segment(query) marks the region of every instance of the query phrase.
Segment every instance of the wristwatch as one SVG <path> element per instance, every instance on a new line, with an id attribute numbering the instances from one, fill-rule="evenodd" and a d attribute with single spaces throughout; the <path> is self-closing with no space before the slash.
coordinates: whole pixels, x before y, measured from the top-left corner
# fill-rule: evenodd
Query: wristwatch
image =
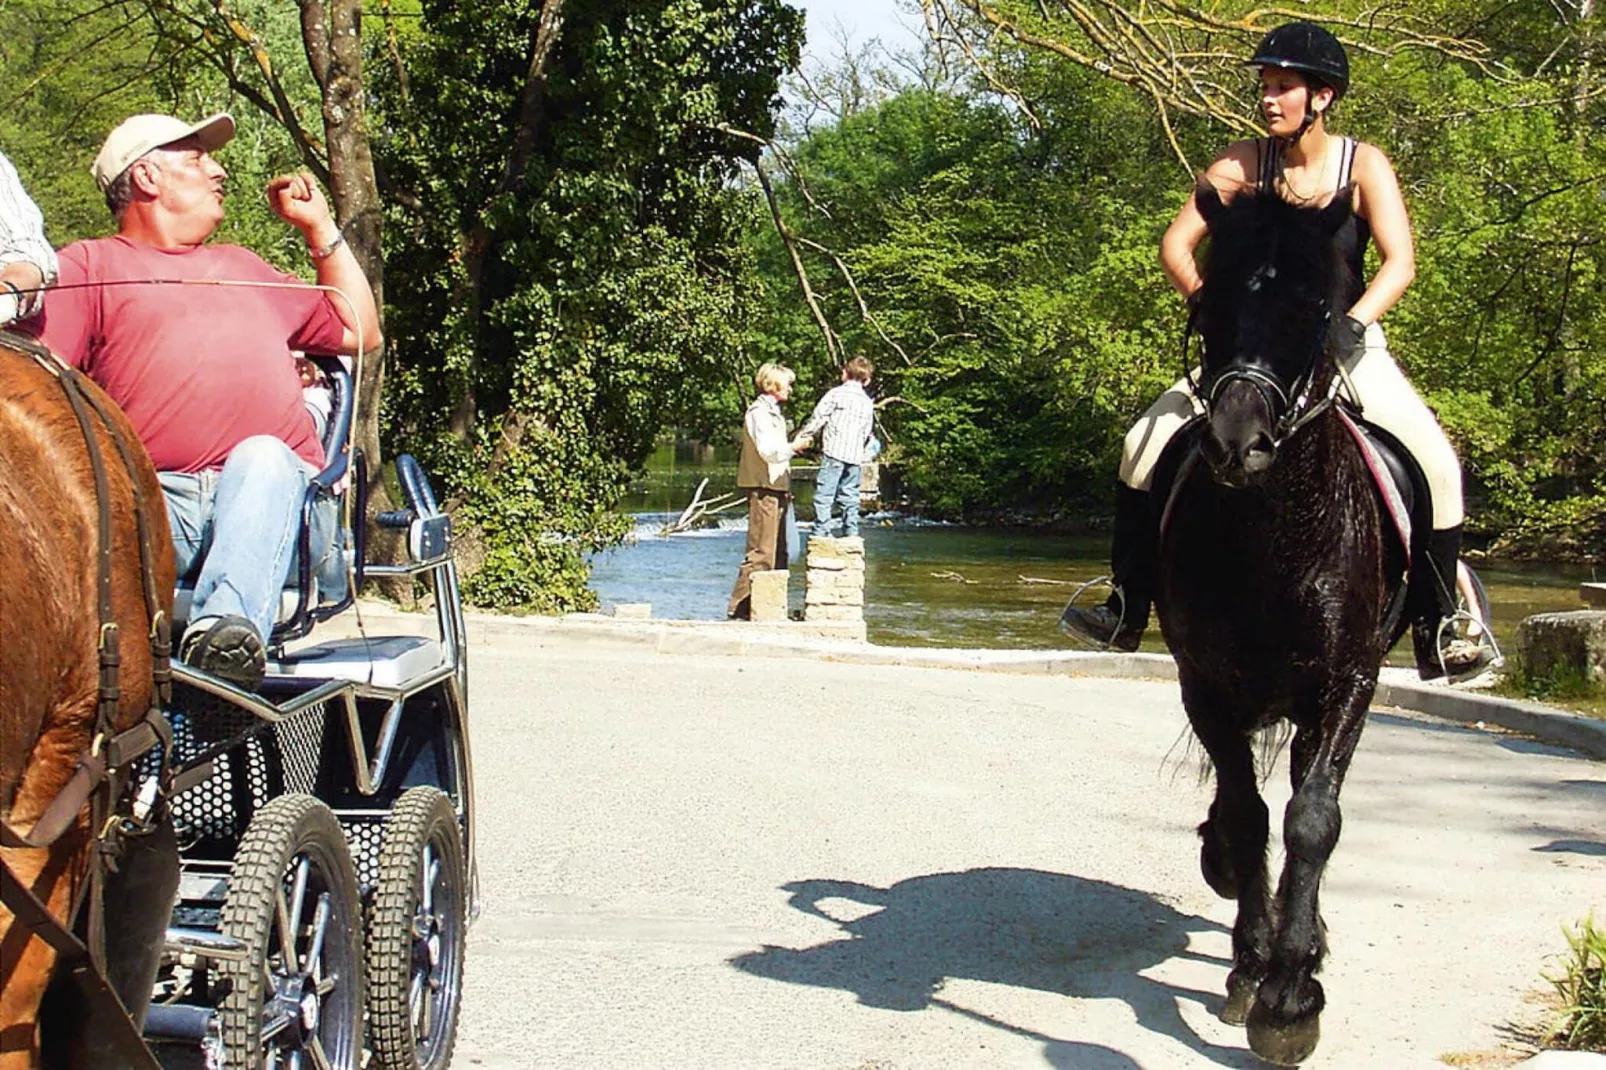
<path id="1" fill-rule="evenodd" d="M 335 236 L 327 245 L 314 248 L 309 246 L 308 255 L 314 260 L 322 260 L 333 254 L 345 241 L 344 233 L 338 229 Z"/>

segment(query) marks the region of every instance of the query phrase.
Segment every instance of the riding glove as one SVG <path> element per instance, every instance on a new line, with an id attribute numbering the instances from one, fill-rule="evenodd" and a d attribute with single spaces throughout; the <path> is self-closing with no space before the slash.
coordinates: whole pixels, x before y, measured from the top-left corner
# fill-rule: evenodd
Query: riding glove
<path id="1" fill-rule="evenodd" d="M 1346 315 L 1335 328 L 1334 357 L 1341 362 L 1347 362 L 1358 352 L 1364 348 L 1367 326 L 1351 316 Z"/>

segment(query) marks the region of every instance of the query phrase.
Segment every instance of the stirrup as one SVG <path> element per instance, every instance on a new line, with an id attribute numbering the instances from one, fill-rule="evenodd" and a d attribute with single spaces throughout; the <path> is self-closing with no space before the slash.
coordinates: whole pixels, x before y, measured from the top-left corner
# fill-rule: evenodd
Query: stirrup
<path id="1" fill-rule="evenodd" d="M 1126 620 L 1128 607 L 1124 591 L 1109 575 L 1096 577 L 1078 586 L 1066 604 L 1058 620 L 1058 625 L 1061 632 L 1088 649 L 1104 652 L 1118 651 L 1127 652 L 1123 647 L 1117 646 L 1116 641 L 1124 632 L 1128 631 Z M 1102 641 L 1097 641 L 1075 623 L 1079 613 L 1084 612 L 1077 604 L 1088 590 L 1097 587 L 1109 587 L 1119 602 L 1120 608 L 1108 638 Z M 1094 609 L 1106 608 L 1101 604 Z"/>
<path id="2" fill-rule="evenodd" d="M 1503 667 L 1504 659 L 1488 623 L 1480 620 L 1477 615 L 1459 608 L 1455 613 L 1441 619 L 1434 636 L 1433 646 L 1442 678 L 1450 685 L 1476 678 L 1487 672 Z M 1478 652 L 1472 665 L 1458 672 L 1451 673 L 1445 657 L 1445 650 L 1458 642 L 1472 644 Z M 1478 629 L 1475 636 L 1470 628 L 1464 637 L 1457 630 L 1457 626 L 1463 623 Z"/>

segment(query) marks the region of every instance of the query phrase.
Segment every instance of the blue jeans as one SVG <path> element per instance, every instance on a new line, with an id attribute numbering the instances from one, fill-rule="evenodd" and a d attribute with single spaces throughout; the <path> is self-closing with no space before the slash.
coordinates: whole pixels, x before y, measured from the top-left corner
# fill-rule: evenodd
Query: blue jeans
<path id="1" fill-rule="evenodd" d="M 180 580 L 194 583 L 189 620 L 230 615 L 250 619 L 265 640 L 270 636 L 281 594 L 295 564 L 303 499 L 312 471 L 285 443 L 270 436 L 253 436 L 236 445 L 222 469 L 192 474 L 164 472 L 158 474 L 164 491 Z M 338 513 L 334 499 L 325 499 L 314 509 L 311 545 L 315 574 L 322 578 L 330 569 Z"/>
<path id="2" fill-rule="evenodd" d="M 816 516 L 814 535 L 826 535 L 830 530 L 833 505 L 840 503 L 845 537 L 855 537 L 859 532 L 861 466 L 840 461 L 828 456 L 822 458 L 816 479 L 814 504 Z"/>

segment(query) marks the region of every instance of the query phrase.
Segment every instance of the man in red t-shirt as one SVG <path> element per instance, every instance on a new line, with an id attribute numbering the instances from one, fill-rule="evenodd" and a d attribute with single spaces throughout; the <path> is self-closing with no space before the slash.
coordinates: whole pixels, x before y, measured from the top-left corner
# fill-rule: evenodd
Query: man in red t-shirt
<path id="1" fill-rule="evenodd" d="M 220 114 L 194 125 L 167 116 L 139 115 L 111 132 L 91 169 L 119 226 L 115 236 L 71 244 L 60 251 L 60 280 L 37 324 L 41 340 L 61 358 L 89 374 L 124 408 L 152 457 L 162 482 L 181 576 L 194 582 L 190 621 L 177 650 L 184 661 L 252 690 L 260 684 L 275 610 L 295 554 L 304 490 L 326 460 L 306 406 L 292 350 L 343 356 L 380 345 L 378 317 L 371 290 L 311 174 L 284 175 L 267 183 L 272 210 L 304 236 L 321 285 L 339 288 L 350 303 L 276 270 L 244 247 L 205 244 L 222 221 L 225 171 L 210 155 L 234 135 L 233 119 Z M 329 555 L 335 525 L 332 502 L 314 524 L 314 557 Z M 255 285 L 195 285 L 223 281 Z"/>

